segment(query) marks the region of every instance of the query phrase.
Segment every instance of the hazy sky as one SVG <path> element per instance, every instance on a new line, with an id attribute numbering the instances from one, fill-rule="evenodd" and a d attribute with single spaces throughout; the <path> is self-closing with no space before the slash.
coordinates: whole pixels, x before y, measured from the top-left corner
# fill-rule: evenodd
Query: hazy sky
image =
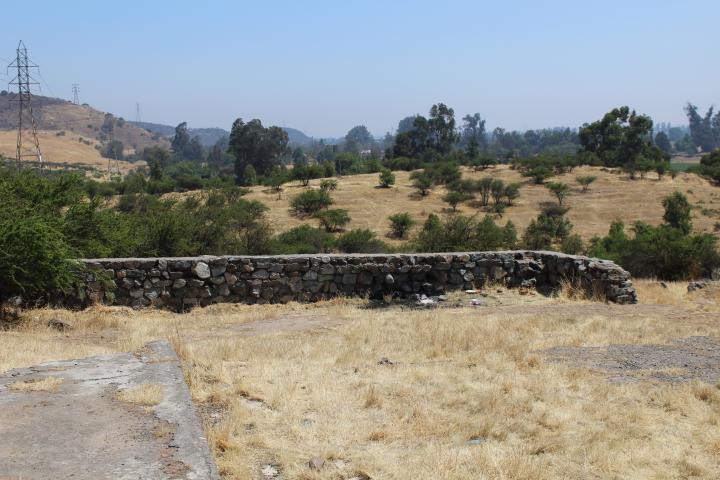
<path id="1" fill-rule="evenodd" d="M 527 1 L 294 0 L 258 1 L 35 1 L 2 3 L 3 26 L 0 30 L 0 59 L 12 60 L 18 40 L 24 40 L 43 77 L 42 93 L 72 99 L 72 83 L 80 83 L 81 102 L 134 120 L 136 101 L 141 104 L 142 120 L 172 124 L 186 121 L 193 127 L 229 127 L 235 118 L 260 118 L 264 123 L 295 127 L 313 136 L 341 136 L 354 125 L 365 124 L 376 136 L 395 128 L 400 118 L 415 113 L 426 114 L 433 103 L 442 101 L 455 109 L 457 116 L 479 111 L 490 127 L 521 129 L 577 125 L 595 119 L 613 107 L 626 104 L 661 121 L 684 123 L 683 104 L 689 99 L 704 109 L 712 103 L 720 104 L 720 59 L 717 28 L 720 11 L 719 0 Z M 3 69 L 0 80 L 8 82 Z"/>

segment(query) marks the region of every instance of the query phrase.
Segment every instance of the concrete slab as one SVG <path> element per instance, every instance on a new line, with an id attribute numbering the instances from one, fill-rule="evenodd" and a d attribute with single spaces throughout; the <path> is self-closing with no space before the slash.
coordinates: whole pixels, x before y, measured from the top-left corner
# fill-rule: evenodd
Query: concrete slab
<path id="1" fill-rule="evenodd" d="M 75 480 L 120 479 L 162 479 L 211 480 L 220 479 L 176 354 L 166 341 L 150 343 L 137 354 L 128 353 L 47 363 L 28 368 L 12 370 L 0 376 L 0 479 L 42 480 L 71 478 Z M 151 406 L 143 406 L 122 401 L 117 397 L 120 391 L 143 385 L 161 385 L 163 394 L 158 404 Z"/>

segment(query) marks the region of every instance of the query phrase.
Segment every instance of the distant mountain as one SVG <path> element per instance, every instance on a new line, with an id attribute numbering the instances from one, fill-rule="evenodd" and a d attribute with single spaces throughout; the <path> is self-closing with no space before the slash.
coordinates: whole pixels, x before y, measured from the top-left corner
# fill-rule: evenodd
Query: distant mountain
<path id="1" fill-rule="evenodd" d="M 208 147 L 213 145 L 224 136 L 229 136 L 230 132 L 221 128 L 187 128 L 191 137 L 198 136 L 202 145 Z M 175 133 L 175 127 L 167 125 L 149 122 L 139 122 L 131 121 L 130 123 L 138 127 L 165 137 L 171 140 Z M 281 127 L 287 132 L 290 144 L 298 146 L 307 146 L 317 139 L 310 137 L 300 130 L 288 127 Z M 334 144 L 338 143 L 338 139 L 329 138 L 323 140 L 328 144 Z"/>

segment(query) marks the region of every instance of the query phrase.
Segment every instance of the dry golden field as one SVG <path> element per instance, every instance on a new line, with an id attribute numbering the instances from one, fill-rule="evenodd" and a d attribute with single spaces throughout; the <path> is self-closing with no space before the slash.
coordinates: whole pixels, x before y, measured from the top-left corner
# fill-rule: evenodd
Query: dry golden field
<path id="1" fill-rule="evenodd" d="M 110 169 L 113 174 L 125 174 L 139 166 L 144 166 L 145 162 L 132 163 L 124 161 L 112 161 L 109 166 L 108 158 L 103 158 L 95 147 L 97 141 L 68 132 L 63 136 L 57 136 L 58 131 L 38 131 L 39 139 L 44 161 L 50 164 L 50 168 L 54 168 L 54 164 L 61 164 L 78 167 L 86 167 L 104 174 Z M 0 153 L 8 158 L 15 158 L 17 135 L 16 131 L 0 131 Z M 79 138 L 91 141 L 90 145 L 80 142 Z"/>
<path id="2" fill-rule="evenodd" d="M 720 288 L 712 287 L 688 294 L 685 284 L 669 284 L 666 289 L 654 281 L 637 281 L 641 305 L 623 306 L 490 290 L 497 306 L 410 310 L 397 305 L 370 309 L 364 300 L 341 299 L 312 305 L 216 305 L 185 314 L 98 306 L 79 313 L 46 309 L 23 312 L 21 323 L 0 332 L 0 371 L 47 361 L 120 351 L 134 351 L 152 339 L 170 338 L 182 360 L 186 376 L 224 479 L 290 479 L 499 479 L 614 478 L 643 479 L 720 478 L 720 386 L 717 379 L 696 379 L 699 374 L 717 375 L 720 367 L 711 362 L 702 369 L 682 368 L 663 347 L 633 347 L 644 344 L 671 345 L 674 340 L 695 337 L 706 339 L 698 358 L 718 358 L 720 347 Z M 616 371 L 608 371 L 602 363 L 586 363 L 582 347 L 600 347 L 617 343 L 637 355 L 626 362 L 618 356 L 610 359 Z M 45 326 L 50 317 L 61 317 L 74 323 L 74 329 L 60 333 Z M 546 350 L 559 347 L 574 352 L 575 361 L 559 361 Z M 634 368 L 648 352 L 660 355 L 649 370 Z M 320 470 L 311 469 L 307 462 L 316 456 L 325 462 Z M 459 292 L 452 299 L 466 305 L 470 297 Z M 663 374 L 682 381 L 661 381 Z"/>
<path id="3" fill-rule="evenodd" d="M 576 168 L 572 173 L 555 177 L 551 180 L 570 183 L 574 190 L 565 202 L 571 208 L 568 215 L 574 226 L 574 230 L 586 240 L 595 235 L 606 235 L 612 220 L 623 219 L 628 227 L 638 219 L 654 224 L 661 223 L 663 214 L 662 199 L 676 190 L 686 194 L 693 205 L 698 205 L 693 214 L 695 230 L 712 232 L 714 223 L 720 222 L 720 189 L 694 174 L 679 173 L 674 180 L 668 175 L 659 181 L 653 173 L 643 180 L 629 180 L 625 174 L 612 173 L 596 167 Z M 394 213 L 408 211 L 420 226 L 429 214 L 450 211 L 449 205 L 443 202 L 444 188 L 436 188 L 425 198 L 418 197 L 411 185 L 408 172 L 397 171 L 396 185 L 388 189 L 377 188 L 378 174 L 368 174 L 338 178 L 338 189 L 332 193 L 335 203 L 332 208 L 343 208 L 348 210 L 352 219 L 348 228 L 369 228 L 391 243 L 396 241 L 385 237 L 389 230 L 388 216 Z M 463 169 L 463 178 L 478 178 L 492 176 L 507 182 L 522 182 L 521 194 L 515 205 L 508 208 L 499 224 L 511 219 L 521 233 L 538 213 L 542 205 L 556 200 L 544 186 L 535 185 L 507 166 L 499 166 L 482 172 L 475 172 L 470 169 Z M 264 187 L 255 187 L 247 198 L 259 200 L 271 207 L 268 216 L 276 231 L 283 231 L 304 223 L 317 223 L 311 219 L 302 220 L 289 215 L 289 200 L 304 188 L 294 182 L 285 185 L 281 197 Z M 582 193 L 574 178 L 582 175 L 594 175 L 598 177 L 587 193 Z M 461 213 L 469 215 L 486 213 L 466 203 L 458 208 Z M 313 180 L 309 188 L 319 188 L 320 180 Z M 709 210 L 709 216 L 701 213 L 702 207 Z"/>

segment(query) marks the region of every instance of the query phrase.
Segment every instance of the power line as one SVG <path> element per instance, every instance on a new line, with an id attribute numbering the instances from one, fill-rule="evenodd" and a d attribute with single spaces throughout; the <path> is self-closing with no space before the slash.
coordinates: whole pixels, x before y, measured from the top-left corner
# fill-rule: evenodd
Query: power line
<path id="1" fill-rule="evenodd" d="M 43 161 L 38 138 L 37 127 L 33 112 L 31 86 L 38 84 L 30 73 L 31 69 L 38 69 L 36 65 L 29 60 L 26 47 L 21 39 L 16 50 L 16 58 L 7 68 L 17 68 L 17 76 L 11 80 L 10 85 L 18 86 L 18 95 L 13 99 L 19 103 L 19 115 L 16 151 L 16 158 L 18 169 L 22 166 L 23 158 L 34 159 L 38 162 L 38 168 L 43 169 Z M 25 140 L 27 136 L 31 137 L 29 147 Z M 28 128 L 30 132 L 22 132 Z"/>

